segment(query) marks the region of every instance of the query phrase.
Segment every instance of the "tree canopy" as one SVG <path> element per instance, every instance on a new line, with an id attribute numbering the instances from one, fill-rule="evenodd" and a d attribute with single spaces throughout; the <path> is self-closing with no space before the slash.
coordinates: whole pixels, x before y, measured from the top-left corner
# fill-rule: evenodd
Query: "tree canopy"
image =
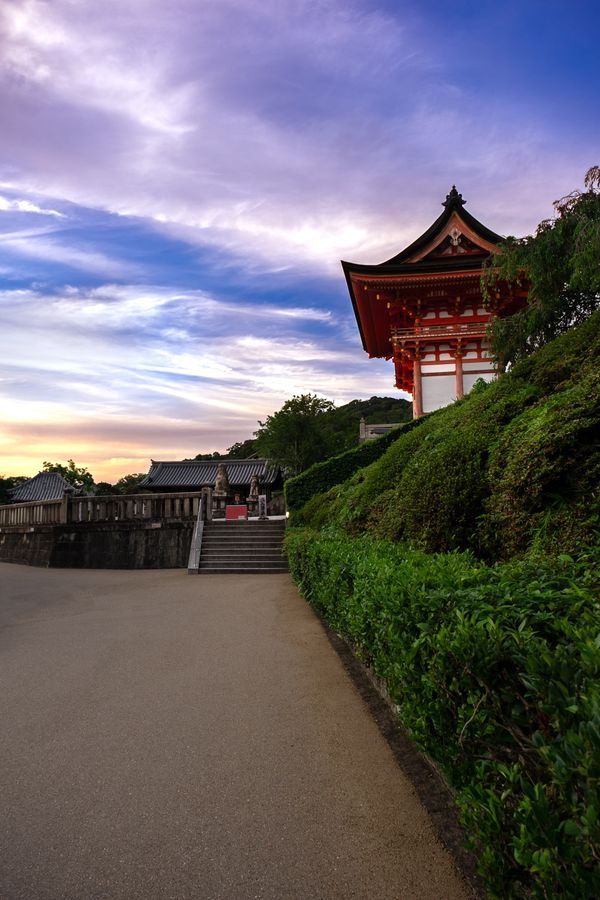
<path id="1" fill-rule="evenodd" d="M 260 454 L 283 467 L 291 475 L 298 474 L 312 464 L 326 457 L 328 452 L 327 437 L 321 421 L 324 414 L 334 408 L 332 402 L 312 394 L 296 395 L 286 402 L 280 410 L 266 418 L 265 422 L 259 422 L 260 429 L 255 433 L 257 450 Z"/>
<path id="2" fill-rule="evenodd" d="M 18 486 L 28 480 L 27 476 L 4 476 L 0 475 L 0 504 L 8 504 L 12 502 L 12 496 L 11 491 Z"/>
<path id="3" fill-rule="evenodd" d="M 146 477 L 147 473 L 130 473 L 119 478 L 113 487 L 115 494 L 135 494 L 140 492 L 140 482 Z"/>
<path id="4" fill-rule="evenodd" d="M 73 459 L 68 459 L 66 465 L 59 463 L 53 463 L 48 461 L 44 461 L 43 466 L 43 471 L 48 472 L 54 472 L 63 476 L 67 482 L 77 488 L 81 488 L 90 491 L 94 488 L 94 478 L 86 467 L 77 467 Z"/>
<path id="5" fill-rule="evenodd" d="M 247 459 L 256 456 L 256 443 L 254 439 L 246 439 L 248 440 L 236 442 L 227 449 L 227 458 L 234 459 Z"/>
<path id="6" fill-rule="evenodd" d="M 510 317 L 495 319 L 491 329 L 492 351 L 501 365 L 506 366 L 531 353 L 573 326 L 583 321 L 600 306 L 600 167 L 594 165 L 584 178 L 585 191 L 576 190 L 554 203 L 554 217 L 540 222 L 535 235 L 519 239 L 511 237 L 501 244 L 500 252 L 493 256 L 482 278 L 484 293 L 499 280 L 511 284 L 527 284 L 529 291 L 528 302 L 524 309 Z"/>
<path id="7" fill-rule="evenodd" d="M 406 400 L 399 397 L 394 398 L 374 396 L 367 400 L 355 399 L 344 405 L 337 407 L 328 401 L 323 401 L 328 407 L 319 412 L 318 424 L 322 449 L 319 460 L 339 453 L 356 445 L 358 441 L 360 417 L 364 417 L 367 423 L 399 423 L 412 419 L 412 405 Z M 267 424 L 259 422 L 261 427 L 254 438 L 236 442 L 228 448 L 226 453 L 201 453 L 195 456 L 195 460 L 248 459 L 263 455 L 268 457 L 266 437 L 262 439 L 260 448 L 258 437 Z M 282 420 L 288 421 L 292 412 L 298 413 L 298 404 L 293 404 L 294 410 L 288 409 L 287 403 L 280 412 L 286 414 L 277 420 L 277 430 L 279 435 L 283 427 Z M 313 395 L 301 395 L 293 400 L 300 400 Z M 267 420 L 270 426 L 271 415 Z"/>

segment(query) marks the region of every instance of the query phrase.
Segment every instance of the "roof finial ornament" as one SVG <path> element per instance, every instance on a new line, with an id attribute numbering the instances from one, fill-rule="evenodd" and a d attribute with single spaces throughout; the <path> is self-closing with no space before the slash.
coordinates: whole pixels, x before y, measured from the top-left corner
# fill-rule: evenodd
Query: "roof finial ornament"
<path id="1" fill-rule="evenodd" d="M 453 185 L 451 191 L 447 194 L 446 199 L 442 204 L 444 207 L 448 207 L 455 206 L 461 207 L 467 202 L 463 199 L 462 194 L 458 193 L 455 185 Z"/>

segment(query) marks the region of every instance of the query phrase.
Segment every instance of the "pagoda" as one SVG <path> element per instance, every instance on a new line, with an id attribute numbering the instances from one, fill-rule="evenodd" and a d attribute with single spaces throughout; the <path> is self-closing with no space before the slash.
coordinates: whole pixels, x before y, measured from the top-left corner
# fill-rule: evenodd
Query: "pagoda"
<path id="1" fill-rule="evenodd" d="M 487 326 L 493 317 L 512 314 L 524 305 L 528 291 L 501 282 L 495 285 L 489 297 L 483 298 L 481 287 L 481 269 L 492 254 L 496 253 L 503 238 L 486 227 L 464 209 L 465 202 L 454 185 L 443 203 L 444 211 L 425 233 L 399 254 L 378 265 L 366 265 L 342 262 L 364 349 L 370 356 L 394 360 L 396 387 L 413 395 L 413 417 L 418 417 L 463 397 L 478 379 L 492 380 L 496 374 L 486 333 Z"/>

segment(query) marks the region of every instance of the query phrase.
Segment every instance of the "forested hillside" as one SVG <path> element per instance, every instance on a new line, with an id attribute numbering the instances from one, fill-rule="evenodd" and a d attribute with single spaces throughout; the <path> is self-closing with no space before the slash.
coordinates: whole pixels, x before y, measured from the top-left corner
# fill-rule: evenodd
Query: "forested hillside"
<path id="1" fill-rule="evenodd" d="M 367 400 L 356 399 L 338 407 L 324 400 L 326 408 L 315 417 L 308 402 L 312 395 L 304 395 L 286 403 L 282 409 L 267 418 L 267 427 L 270 422 L 281 426 L 275 444 L 275 451 L 281 442 L 284 456 L 286 445 L 293 441 L 296 429 L 309 445 L 307 457 L 314 463 L 356 446 L 358 442 L 360 418 L 364 418 L 367 424 L 382 424 L 406 422 L 412 418 L 412 403 L 402 398 L 378 397 L 374 396 Z M 261 425 L 256 438 L 237 443 L 230 447 L 227 454 L 210 454 L 200 455 L 195 458 L 246 458 L 253 455 L 271 455 L 272 441 L 264 441 L 265 446 L 261 448 L 261 436 L 265 431 L 265 422 Z M 290 408 L 295 401 L 299 401 L 296 405 L 300 409 Z"/>

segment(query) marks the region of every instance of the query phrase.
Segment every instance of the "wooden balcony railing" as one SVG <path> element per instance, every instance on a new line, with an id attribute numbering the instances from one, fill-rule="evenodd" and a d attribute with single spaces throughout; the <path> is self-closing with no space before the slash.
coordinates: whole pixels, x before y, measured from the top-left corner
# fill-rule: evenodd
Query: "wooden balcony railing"
<path id="1" fill-rule="evenodd" d="M 75 497 L 66 495 L 63 500 L 40 501 L 0 506 L 0 528 L 5 526 L 44 525 L 95 522 L 130 521 L 195 520 L 199 511 L 201 492 L 123 495 L 112 495 L 93 497 Z"/>
<path id="2" fill-rule="evenodd" d="M 419 325 L 408 328 L 391 327 L 391 342 L 400 342 L 410 340 L 421 340 L 429 338 L 436 339 L 447 337 L 482 337 L 486 335 L 487 322 L 473 322 L 461 324 Z"/>

